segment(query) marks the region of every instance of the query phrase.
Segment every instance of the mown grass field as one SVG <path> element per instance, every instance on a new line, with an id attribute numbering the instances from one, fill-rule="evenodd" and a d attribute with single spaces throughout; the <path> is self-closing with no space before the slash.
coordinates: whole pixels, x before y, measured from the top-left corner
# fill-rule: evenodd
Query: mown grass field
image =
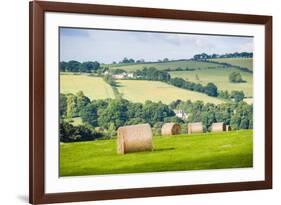
<path id="1" fill-rule="evenodd" d="M 200 69 L 217 68 L 224 67 L 221 65 L 217 65 L 213 63 L 205 62 L 200 62 L 192 60 L 183 60 L 181 61 L 177 61 L 161 63 L 151 63 L 141 64 L 125 65 L 127 64 L 120 65 L 116 64 L 106 65 L 111 69 L 122 69 L 127 71 L 128 72 L 132 72 L 137 70 L 141 70 L 145 67 L 154 67 L 159 70 L 164 70 L 169 68 L 173 70 L 180 67 L 181 68 L 186 69 L 184 68 L 195 69 Z"/>
<path id="2" fill-rule="evenodd" d="M 212 97 L 206 95 L 201 93 L 183 89 L 175 87 L 171 85 L 162 82 L 156 81 L 134 80 L 117 80 L 119 86 L 118 90 L 122 95 L 122 97 L 130 101 L 135 102 L 145 102 L 146 100 L 150 100 L 156 102 L 161 101 L 166 104 L 168 104 L 175 100 L 180 99 L 185 101 L 188 100 L 195 101 L 200 100 L 206 103 L 206 102 L 217 104 L 223 103 L 224 101 L 218 98 Z"/>
<path id="3" fill-rule="evenodd" d="M 211 61 L 223 63 L 227 63 L 232 65 L 248 68 L 249 70 L 253 70 L 253 58 L 220 58 L 216 59 L 211 59 Z"/>
<path id="4" fill-rule="evenodd" d="M 65 94 L 70 93 L 76 94 L 79 91 L 83 91 L 84 94 L 91 99 L 99 99 L 114 98 L 114 94 L 111 87 L 100 77 L 95 77 L 84 75 L 80 75 L 67 74 L 63 75 L 60 75 L 60 92 Z"/>
<path id="5" fill-rule="evenodd" d="M 217 86 L 219 90 L 226 90 L 230 91 L 235 90 L 240 90 L 244 91 L 245 95 L 248 97 L 252 97 L 253 93 L 253 75 L 250 73 L 241 71 L 235 68 L 218 68 L 216 69 L 209 69 L 190 71 L 177 71 L 169 72 L 172 77 L 179 77 L 187 80 L 193 82 L 200 83 L 204 85 L 205 85 L 210 82 L 212 82 Z M 242 76 L 242 78 L 247 82 L 243 83 L 233 83 L 229 82 L 229 74 L 235 71 L 240 72 Z"/>
<path id="6" fill-rule="evenodd" d="M 196 170 L 231 168 L 244 168 L 253 166 L 253 141 L 252 130 L 242 130 L 229 132 L 171 136 L 163 137 L 159 136 L 153 137 L 154 150 L 151 152 L 145 152 L 131 153 L 119 156 L 116 152 L 116 140 L 100 140 L 87 142 L 65 143 L 60 145 L 60 176 L 71 176 L 94 175 L 132 173 L 156 172 L 167 171 Z"/>

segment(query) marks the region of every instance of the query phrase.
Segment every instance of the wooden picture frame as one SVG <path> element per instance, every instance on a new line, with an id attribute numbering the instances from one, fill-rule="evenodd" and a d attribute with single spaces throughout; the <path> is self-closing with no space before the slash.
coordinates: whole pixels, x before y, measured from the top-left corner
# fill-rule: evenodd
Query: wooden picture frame
<path id="1" fill-rule="evenodd" d="M 30 46 L 30 75 L 30 83 L 29 87 L 30 95 L 29 113 L 30 117 L 29 162 L 30 160 L 29 171 L 29 199 L 32 204 L 66 202 L 113 199 L 160 196 L 190 194 L 222 192 L 264 189 L 272 189 L 272 17 L 268 16 L 237 14 L 176 10 L 148 8 L 127 7 L 69 3 L 65 3 L 38 1 L 34 1 L 29 4 L 30 14 L 30 34 L 29 38 Z M 264 49 L 265 60 L 265 134 L 264 132 L 265 142 L 264 146 L 265 152 L 265 180 L 261 181 L 257 181 L 226 183 L 205 184 L 172 186 L 141 188 L 109 190 L 89 191 L 45 194 L 44 167 L 45 145 L 44 147 L 45 115 L 44 109 L 45 103 L 45 88 L 44 51 L 45 47 L 44 42 L 44 16 L 46 12 L 62 12 L 78 14 L 92 14 L 118 16 L 151 18 L 164 19 L 188 20 L 215 22 L 254 24 L 265 25 L 265 51 Z"/>

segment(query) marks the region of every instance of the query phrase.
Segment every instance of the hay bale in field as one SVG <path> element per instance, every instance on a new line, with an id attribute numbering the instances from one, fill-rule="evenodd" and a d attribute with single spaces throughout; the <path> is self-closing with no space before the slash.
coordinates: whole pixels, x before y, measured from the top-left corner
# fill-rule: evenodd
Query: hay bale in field
<path id="1" fill-rule="evenodd" d="M 226 124 L 225 126 L 224 122 L 215 122 L 217 123 L 212 123 L 211 128 L 211 132 L 221 132 L 226 131 Z"/>
<path id="2" fill-rule="evenodd" d="M 188 134 L 197 133 L 203 133 L 203 126 L 202 122 L 196 122 L 194 123 L 188 123 Z"/>
<path id="3" fill-rule="evenodd" d="M 117 153 L 122 154 L 128 153 L 131 152 L 148 151 L 152 151 L 153 147 L 152 142 L 152 130 L 149 124 L 139 124 L 137 125 L 133 125 L 121 127 L 118 128 L 117 133 Z"/>
<path id="4" fill-rule="evenodd" d="M 173 123 L 166 123 L 162 126 L 161 131 L 161 135 L 175 135 L 180 133 L 180 129 L 181 129 L 179 124 Z"/>

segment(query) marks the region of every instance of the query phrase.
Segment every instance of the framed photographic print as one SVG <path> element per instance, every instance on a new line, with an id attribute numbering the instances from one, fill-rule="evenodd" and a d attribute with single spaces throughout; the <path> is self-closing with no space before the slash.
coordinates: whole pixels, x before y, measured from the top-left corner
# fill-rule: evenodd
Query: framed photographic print
<path id="1" fill-rule="evenodd" d="M 34 1 L 30 5 L 30 204 L 48 203 L 158 196 L 263 189 L 271 189 L 272 182 L 272 17 L 268 16 L 161 9 Z"/>

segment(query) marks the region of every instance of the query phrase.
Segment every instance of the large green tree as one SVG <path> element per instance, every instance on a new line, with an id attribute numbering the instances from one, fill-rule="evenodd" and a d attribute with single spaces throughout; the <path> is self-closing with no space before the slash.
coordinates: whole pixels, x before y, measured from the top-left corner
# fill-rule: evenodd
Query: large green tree
<path id="1" fill-rule="evenodd" d="M 217 97 L 218 93 L 217 90 L 217 86 L 213 83 L 208 83 L 205 87 L 205 92 L 207 95 Z"/>
<path id="2" fill-rule="evenodd" d="M 233 83 L 239 83 L 244 82 L 244 79 L 243 81 L 242 76 L 240 72 L 233 72 L 229 74 L 229 81 Z"/>

